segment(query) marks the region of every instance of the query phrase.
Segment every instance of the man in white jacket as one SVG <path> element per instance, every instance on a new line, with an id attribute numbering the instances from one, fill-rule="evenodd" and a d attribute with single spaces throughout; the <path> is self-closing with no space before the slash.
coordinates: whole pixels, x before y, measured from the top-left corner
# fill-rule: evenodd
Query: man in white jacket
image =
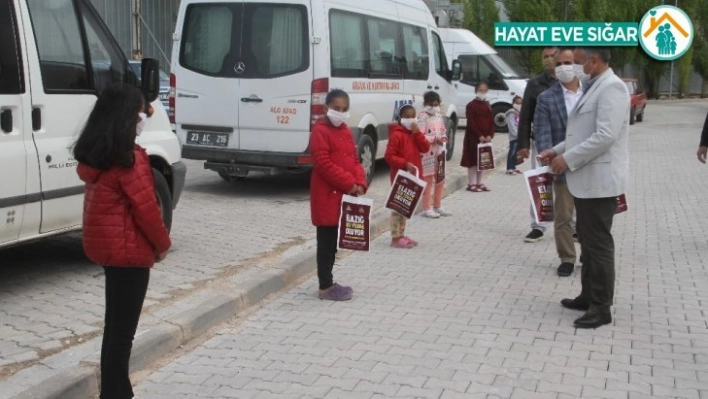
<path id="1" fill-rule="evenodd" d="M 618 197 L 626 192 L 628 177 L 628 142 L 630 98 L 625 84 L 609 66 L 610 52 L 608 48 L 594 47 L 575 50 L 575 63 L 583 66 L 583 72 L 591 77 L 585 85 L 584 93 L 569 116 L 565 141 L 542 153 L 539 158 L 557 174 L 566 173 L 568 188 L 573 196 L 577 214 L 577 225 L 584 259 L 581 278 L 582 290 L 579 296 L 573 299 L 562 299 L 561 304 L 568 308 L 587 311 L 585 315 L 574 321 L 577 328 L 595 328 L 612 322 L 610 310 L 614 298 L 615 268 L 614 241 L 611 231 Z"/>

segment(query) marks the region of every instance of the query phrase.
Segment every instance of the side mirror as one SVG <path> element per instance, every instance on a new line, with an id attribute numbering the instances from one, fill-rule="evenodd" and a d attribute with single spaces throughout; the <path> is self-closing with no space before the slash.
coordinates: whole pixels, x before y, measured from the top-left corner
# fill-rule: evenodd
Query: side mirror
<path id="1" fill-rule="evenodd" d="M 461 62 L 457 59 L 452 61 L 452 75 L 451 79 L 454 81 L 458 81 L 461 79 L 462 67 Z"/>
<path id="2" fill-rule="evenodd" d="M 141 73 L 141 89 L 147 103 L 151 103 L 157 99 L 159 95 L 160 84 L 159 73 L 159 63 L 156 59 L 146 58 L 142 60 Z"/>

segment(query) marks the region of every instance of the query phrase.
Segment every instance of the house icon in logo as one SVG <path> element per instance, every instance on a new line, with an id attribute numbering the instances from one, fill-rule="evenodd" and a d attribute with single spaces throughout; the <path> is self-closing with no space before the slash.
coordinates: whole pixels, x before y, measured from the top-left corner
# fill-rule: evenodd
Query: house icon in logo
<path id="1" fill-rule="evenodd" d="M 656 7 L 648 12 L 644 17 L 640 23 L 640 30 L 642 34 L 640 37 L 640 43 L 646 52 L 655 59 L 668 61 L 677 59 L 683 55 L 689 48 L 694 35 L 693 26 L 691 21 L 687 14 L 677 7 L 663 5 Z"/>

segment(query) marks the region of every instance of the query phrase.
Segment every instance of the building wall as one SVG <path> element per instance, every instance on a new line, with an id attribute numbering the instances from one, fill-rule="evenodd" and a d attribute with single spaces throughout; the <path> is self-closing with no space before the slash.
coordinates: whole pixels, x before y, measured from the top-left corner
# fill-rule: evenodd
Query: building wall
<path id="1" fill-rule="evenodd" d="M 162 70 L 170 71 L 170 66 L 172 46 L 172 37 L 179 7 L 180 0 L 141 0 L 142 34 L 142 42 L 143 56 L 159 60 Z M 133 17 L 131 5 L 134 0 L 90 0 L 118 41 L 126 56 L 132 57 L 132 21 Z"/>

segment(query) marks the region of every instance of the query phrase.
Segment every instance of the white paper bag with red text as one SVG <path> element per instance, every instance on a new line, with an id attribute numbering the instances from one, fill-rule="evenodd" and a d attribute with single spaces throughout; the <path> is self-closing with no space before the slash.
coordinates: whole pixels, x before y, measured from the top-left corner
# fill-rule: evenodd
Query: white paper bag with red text
<path id="1" fill-rule="evenodd" d="M 495 164 L 493 147 L 492 143 L 484 143 L 482 144 L 478 144 L 477 170 L 480 171 L 491 170 L 495 169 Z"/>
<path id="2" fill-rule="evenodd" d="M 390 209 L 397 212 L 405 217 L 409 219 L 412 217 L 419 202 L 422 197 L 423 192 L 427 184 L 424 180 L 404 170 L 398 170 L 397 174 L 394 179 L 392 185 L 386 204 L 386 208 Z"/>
<path id="3" fill-rule="evenodd" d="M 555 176 L 546 165 L 545 166 L 524 172 L 524 177 L 532 205 L 535 220 L 537 223 L 546 222 L 554 221 L 553 190 L 553 183 Z"/>
<path id="4" fill-rule="evenodd" d="M 370 229 L 371 213 L 373 206 L 373 200 L 367 198 L 344 195 L 341 202 L 340 215 L 338 230 L 338 249 L 365 251 L 369 251 L 370 243 Z"/>

